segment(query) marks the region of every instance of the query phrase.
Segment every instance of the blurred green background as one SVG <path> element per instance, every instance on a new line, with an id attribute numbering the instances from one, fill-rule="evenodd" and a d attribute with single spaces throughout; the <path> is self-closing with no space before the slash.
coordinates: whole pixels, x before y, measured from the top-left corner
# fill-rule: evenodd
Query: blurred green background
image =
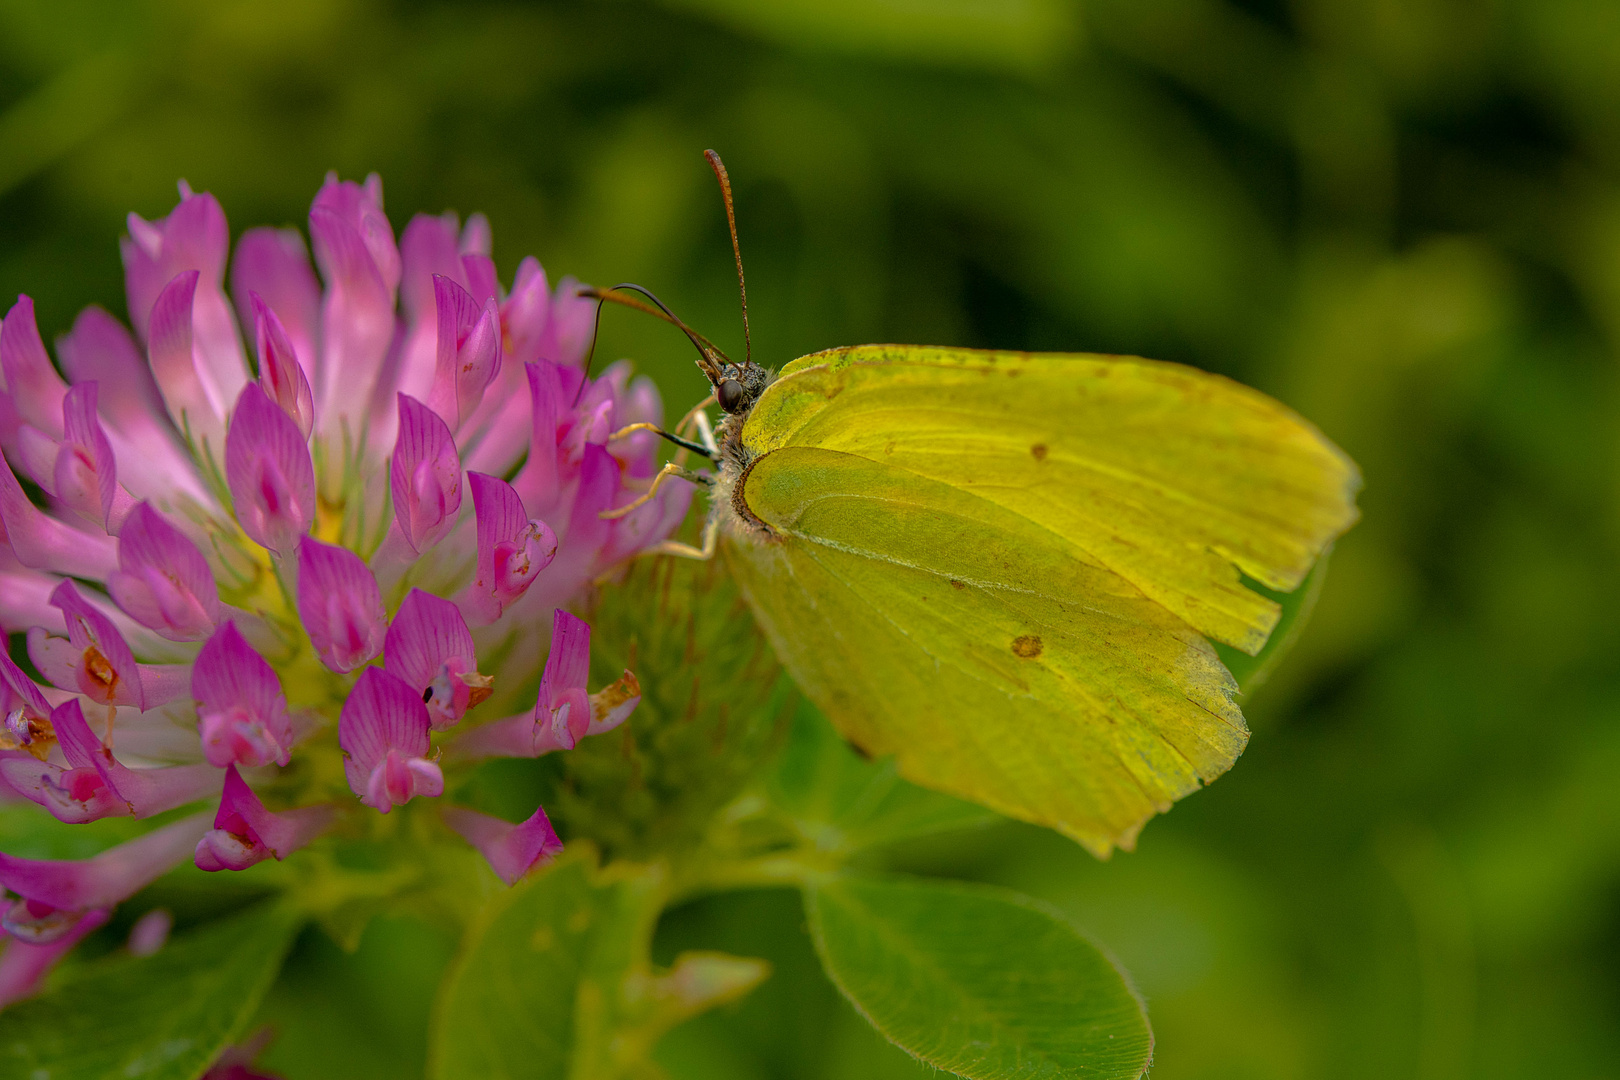
<path id="1" fill-rule="evenodd" d="M 741 345 L 728 241 L 702 148 L 720 149 L 734 178 L 759 359 L 775 364 L 820 347 L 874 340 L 1141 353 L 1233 374 L 1294 404 L 1361 462 L 1364 521 L 1340 544 L 1317 615 L 1289 662 L 1247 705 L 1255 738 L 1233 773 L 1146 828 L 1138 851 L 1101 865 L 1056 836 L 1009 824 L 896 852 L 897 866 L 1005 883 L 1059 903 L 1120 958 L 1147 996 L 1159 1043 L 1153 1078 L 1620 1077 L 1620 490 L 1615 482 L 1620 301 L 1620 4 L 1601 0 L 627 0 L 560 4 L 11 0 L 0 6 L 0 296 L 31 293 L 48 340 L 89 301 L 124 311 L 117 240 L 125 213 L 166 214 L 180 176 L 220 197 L 234 227 L 301 222 L 325 171 L 382 173 L 396 231 L 417 211 L 486 211 L 504 275 L 532 252 L 557 276 L 643 283 L 724 346 Z M 715 898 L 669 914 L 659 950 L 703 946 L 773 958 L 778 975 L 748 1001 L 677 1031 L 662 1052 L 677 1077 L 800 1078 L 925 1075 L 863 1027 L 816 970 L 793 893 Z M 282 1032 L 269 1060 L 291 1078 L 419 1074 L 427 1002 L 453 944 L 444 928 L 381 919 L 352 958 L 310 930 L 265 1011 Z M 682 341 L 653 321 L 610 312 L 603 347 L 656 373 L 674 409 L 703 393 Z"/>

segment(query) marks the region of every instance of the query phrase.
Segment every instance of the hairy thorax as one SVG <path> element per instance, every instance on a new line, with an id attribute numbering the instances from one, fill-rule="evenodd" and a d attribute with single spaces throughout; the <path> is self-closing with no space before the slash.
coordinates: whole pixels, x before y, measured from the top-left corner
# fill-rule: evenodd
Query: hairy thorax
<path id="1" fill-rule="evenodd" d="M 726 536 L 756 542 L 777 540 L 775 532 L 749 510 L 744 494 L 747 474 L 758 457 L 744 445 L 742 437 L 743 429 L 752 407 L 751 400 L 747 409 L 725 415 L 716 430 L 716 440 L 719 452 L 715 480 L 710 499 L 710 515 Z"/>

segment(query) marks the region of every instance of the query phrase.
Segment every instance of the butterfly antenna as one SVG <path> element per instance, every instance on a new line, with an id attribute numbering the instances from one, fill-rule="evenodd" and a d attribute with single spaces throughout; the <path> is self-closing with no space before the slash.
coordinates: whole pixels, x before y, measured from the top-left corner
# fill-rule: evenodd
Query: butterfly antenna
<path id="1" fill-rule="evenodd" d="M 595 295 L 597 302 L 590 345 L 582 379 L 576 391 L 576 395 L 571 408 L 577 407 L 584 390 L 589 382 L 589 374 L 594 361 L 594 353 L 598 340 L 602 310 L 606 298 L 587 288 L 581 290 L 581 295 Z"/>
<path id="2" fill-rule="evenodd" d="M 687 336 L 699 353 L 699 366 L 705 376 L 716 385 L 721 381 L 720 363 L 731 363 L 730 359 L 714 343 L 685 324 L 667 306 L 645 287 L 632 283 L 621 283 L 606 289 L 586 289 L 581 292 L 602 302 L 610 301 L 652 315 L 677 327 Z M 621 290 L 636 292 L 647 298 L 656 307 L 650 307 L 634 299 L 616 294 Z"/>
<path id="3" fill-rule="evenodd" d="M 727 171 L 719 155 L 713 149 L 705 150 L 704 155 L 715 174 L 721 188 L 739 282 L 742 316 L 745 338 L 745 362 L 751 363 L 751 342 L 746 295 L 746 287 L 735 219 L 732 191 Z"/>

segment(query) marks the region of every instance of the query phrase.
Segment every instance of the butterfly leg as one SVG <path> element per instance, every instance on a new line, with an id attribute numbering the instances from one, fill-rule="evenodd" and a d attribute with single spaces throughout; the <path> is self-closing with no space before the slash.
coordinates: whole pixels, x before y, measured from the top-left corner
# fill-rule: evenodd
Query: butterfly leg
<path id="1" fill-rule="evenodd" d="M 712 559 L 716 553 L 719 523 L 718 519 L 711 519 L 705 526 L 702 536 L 702 548 L 675 541 L 666 540 L 644 553 L 656 555 L 661 554 L 706 561 Z"/>
<path id="2" fill-rule="evenodd" d="M 709 452 L 711 459 L 715 460 L 719 459 L 719 448 L 710 422 L 706 412 L 699 410 L 691 414 L 695 421 L 702 442 Z"/>
<path id="3" fill-rule="evenodd" d="M 622 517 L 645 504 L 653 498 L 664 481 L 671 476 L 681 478 L 706 488 L 712 485 L 714 479 L 709 474 L 692 471 L 674 463 L 667 463 L 654 478 L 647 492 L 627 505 L 600 512 L 599 517 L 610 520 Z"/>
<path id="4" fill-rule="evenodd" d="M 666 430 L 655 424 L 643 422 L 628 425 L 610 434 L 607 438 L 608 442 L 618 441 L 638 432 L 649 432 L 666 439 L 681 449 L 677 453 L 677 460 L 684 460 L 685 452 L 695 452 L 712 460 L 717 456 L 718 451 L 703 443 L 696 442 Z"/>
<path id="5" fill-rule="evenodd" d="M 695 405 L 682 418 L 674 429 L 677 434 L 685 434 L 689 425 L 693 423 L 698 414 L 709 406 L 717 403 L 717 397 L 712 393 Z"/>

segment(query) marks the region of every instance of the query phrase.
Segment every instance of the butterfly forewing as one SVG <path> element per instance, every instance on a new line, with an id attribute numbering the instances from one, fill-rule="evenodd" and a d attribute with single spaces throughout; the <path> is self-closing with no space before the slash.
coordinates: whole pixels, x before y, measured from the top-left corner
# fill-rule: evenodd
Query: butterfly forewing
<path id="1" fill-rule="evenodd" d="M 1224 378 L 1177 365 L 1127 358 L 867 345 L 806 357 L 789 365 L 753 410 L 743 440 L 756 453 L 786 445 L 818 446 L 880 460 L 980 495 L 1063 536 L 1209 637 L 1254 654 L 1262 647 L 1277 619 L 1276 603 L 1244 587 L 1239 572 L 1282 592 L 1297 587 L 1327 542 L 1353 524 L 1359 478 L 1352 463 L 1314 428 L 1276 401 Z"/>

